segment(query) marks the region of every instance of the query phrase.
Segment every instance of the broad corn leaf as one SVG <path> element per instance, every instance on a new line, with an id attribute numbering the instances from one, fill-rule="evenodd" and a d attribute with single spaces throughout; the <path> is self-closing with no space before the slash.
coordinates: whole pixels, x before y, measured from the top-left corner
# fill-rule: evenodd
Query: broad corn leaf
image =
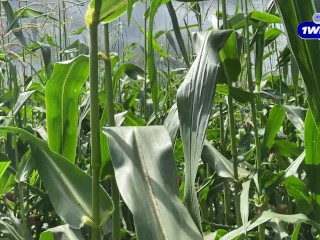
<path id="1" fill-rule="evenodd" d="M 46 101 L 48 142 L 50 149 L 62 155 L 72 162 L 75 162 L 77 139 L 78 117 L 78 102 L 82 87 L 89 75 L 89 59 L 86 55 L 81 55 L 70 61 L 56 63 L 54 69 L 52 77 L 48 81 L 46 87 Z"/>
<path id="2" fill-rule="evenodd" d="M 169 240 L 174 239 L 195 240 L 202 239 L 201 235 L 184 205 L 182 203 L 179 198 L 178 179 L 172 146 L 169 135 L 164 126 L 150 126 L 146 127 L 116 127 L 104 128 L 103 131 L 108 137 L 110 151 L 116 179 L 118 187 L 123 199 L 133 214 L 138 239 L 143 240 Z"/>

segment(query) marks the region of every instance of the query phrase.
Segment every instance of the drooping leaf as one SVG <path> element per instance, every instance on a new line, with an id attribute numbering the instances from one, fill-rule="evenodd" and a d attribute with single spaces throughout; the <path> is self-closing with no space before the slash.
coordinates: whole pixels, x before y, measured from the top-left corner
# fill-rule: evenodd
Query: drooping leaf
<path id="1" fill-rule="evenodd" d="M 53 228 L 50 228 L 40 234 L 40 240 L 50 240 L 59 239 L 64 240 L 71 239 L 84 240 L 84 238 L 82 234 L 81 235 L 81 230 L 77 229 L 71 229 L 69 225 L 65 224 L 65 225 L 58 226 Z"/>
<path id="2" fill-rule="evenodd" d="M 271 148 L 277 153 L 281 154 L 283 156 L 291 158 L 296 158 L 301 154 L 302 150 L 302 149 L 297 146 L 296 144 L 284 139 L 280 140 L 275 140 L 274 143 Z"/>
<path id="3" fill-rule="evenodd" d="M 276 28 L 271 28 L 267 30 L 266 31 L 264 37 L 265 46 L 267 46 L 274 41 L 283 33 L 280 29 Z"/>
<path id="4" fill-rule="evenodd" d="M 147 127 L 115 127 L 102 129 L 108 138 L 110 151 L 115 172 L 116 181 L 123 199 L 133 214 L 138 239 L 147 240 L 153 239 L 155 240 L 184 239 L 188 240 L 203 239 L 188 212 L 179 199 L 178 179 L 172 147 L 170 138 L 164 126 L 149 126 Z"/>
<path id="5" fill-rule="evenodd" d="M 320 69 L 318 64 L 319 62 L 320 42 L 317 40 L 310 40 L 306 41 L 300 38 L 297 33 L 297 28 L 300 23 L 308 21 L 312 22 L 312 17 L 315 12 L 313 5 L 312 0 L 298 1 L 300 0 L 275 0 L 276 3 L 285 26 L 287 38 L 289 43 L 290 49 L 297 63 L 303 78 L 308 94 L 307 96 L 309 105 L 312 111 L 312 114 L 319 132 L 320 130 Z"/>
<path id="6" fill-rule="evenodd" d="M 6 118 L 3 123 L 2 126 L 8 126 L 11 122 L 13 118 L 20 110 L 25 103 L 35 91 L 36 90 L 32 90 L 32 91 L 23 92 L 19 94 L 15 104 L 12 110 L 6 117 Z"/>
<path id="7" fill-rule="evenodd" d="M 309 213 L 313 212 L 313 208 L 311 196 L 309 195 L 308 190 L 305 185 L 301 180 L 296 177 L 292 176 L 288 177 L 290 178 L 285 179 L 282 183 L 285 187 L 288 193 L 288 195 L 294 198 L 297 205 L 297 207 L 301 213 L 308 215 Z"/>
<path id="8" fill-rule="evenodd" d="M 249 15 L 250 18 L 256 20 L 267 23 L 280 23 L 282 22 L 280 17 L 274 15 L 266 12 L 256 11 L 252 11 Z"/>
<path id="9" fill-rule="evenodd" d="M 302 108 L 297 106 L 283 105 L 283 107 L 286 111 L 287 112 L 287 116 L 290 121 L 296 128 L 299 132 L 304 133 L 304 121 L 306 114 L 306 109 Z"/>
<path id="10" fill-rule="evenodd" d="M 10 4 L 9 1 L 2 1 L 2 5 L 3 5 L 8 22 L 10 24 L 6 32 L 13 31 L 14 34 L 23 46 L 27 48 L 27 44 L 20 25 L 18 21 L 19 17 L 19 14 L 17 17 L 14 13 L 13 9 Z"/>
<path id="11" fill-rule="evenodd" d="M 82 85 L 87 80 L 89 73 L 89 61 L 88 57 L 84 55 L 81 55 L 70 61 L 60 62 L 55 64 L 53 75 L 48 81 L 46 87 L 46 106 L 47 114 L 46 114 L 48 138 L 48 142 L 50 149 L 64 156 L 72 162 L 75 162 L 77 139 L 78 117 L 78 103 Z"/>
<path id="12" fill-rule="evenodd" d="M 125 74 L 131 78 L 136 80 L 144 78 L 144 70 L 142 69 L 138 66 L 134 64 L 130 63 L 124 63 L 122 64 L 121 64 L 114 74 L 113 79 L 113 95 L 116 96 L 116 93 L 119 86 L 120 79 L 123 74 Z"/>
<path id="13" fill-rule="evenodd" d="M 185 169 L 184 175 L 185 179 L 184 198 L 185 203 L 192 217 L 200 230 L 200 214 L 195 189 L 195 180 L 206 130 L 213 103 L 213 99 L 217 80 L 217 75 L 219 67 L 219 52 L 222 48 L 227 40 L 233 32 L 232 30 L 221 30 L 194 34 L 194 41 L 197 52 L 197 57 L 192 65 L 183 82 L 180 86 L 177 93 L 177 106 L 179 115 L 181 134 L 184 147 Z"/>
<path id="14" fill-rule="evenodd" d="M 34 162 L 35 166 L 38 171 L 45 188 L 48 192 L 51 201 L 58 215 L 67 223 L 72 227 L 79 228 L 85 224 L 94 226 L 103 224 L 110 215 L 113 210 L 113 205 L 111 199 L 102 187 L 99 188 L 100 206 L 100 211 L 101 217 L 98 223 L 93 222 L 92 215 L 92 200 L 91 196 L 92 190 L 92 177 L 86 173 L 62 156 L 50 150 L 47 144 L 30 133 L 22 129 L 13 127 L 0 127 L 0 133 L 12 132 L 19 133 L 21 139 L 28 142 L 31 148 L 32 153 L 31 157 Z"/>
<path id="15" fill-rule="evenodd" d="M 203 161 L 209 164 L 217 173 L 220 177 L 234 179 L 233 163 L 229 160 L 225 158 L 222 154 L 207 141 L 205 140 L 204 142 L 203 149 L 201 157 Z M 240 179 L 243 178 L 250 176 L 250 172 L 246 170 L 239 167 L 238 168 L 238 174 Z"/>
<path id="16" fill-rule="evenodd" d="M 246 228 L 243 226 L 235 230 L 230 232 L 221 238 L 221 240 L 229 240 L 241 235 L 245 233 L 245 231 L 249 231 L 266 222 L 267 222 L 272 219 L 278 219 L 285 222 L 293 224 L 305 223 L 313 226 L 317 229 L 319 230 L 320 229 L 320 225 L 316 222 L 311 220 L 306 216 L 303 214 L 298 214 L 288 215 L 280 214 L 269 211 L 265 211 L 260 214 L 259 214 L 253 219 L 248 223 L 248 227 Z"/>
<path id="17" fill-rule="evenodd" d="M 132 6 L 136 1 L 137 0 L 129 1 L 131 6 L 130 5 L 128 9 L 128 0 L 115 0 L 107 1 L 103 0 L 102 3 L 100 11 L 100 17 L 99 22 L 106 23 L 108 23 L 114 20 L 119 17 L 123 14 L 128 10 L 129 10 L 129 14 L 131 14 L 132 8 Z M 88 6 L 88 8 L 86 12 L 85 21 L 88 27 L 92 24 L 93 16 L 93 15 L 95 4 L 95 0 L 91 0 Z"/>

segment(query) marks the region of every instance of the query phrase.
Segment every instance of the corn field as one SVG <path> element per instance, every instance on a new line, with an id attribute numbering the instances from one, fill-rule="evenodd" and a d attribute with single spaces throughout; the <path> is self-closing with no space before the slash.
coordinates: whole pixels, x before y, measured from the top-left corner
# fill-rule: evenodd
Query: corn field
<path id="1" fill-rule="evenodd" d="M 302 40 L 297 33 L 297 26 L 303 22 L 311 22 L 315 13 L 320 13 L 320 0 L 183 0 L 179 1 L 161 0 L 18 0 L 0 0 L 0 239 L 19 240 L 121 240 L 177 240 L 284 239 L 299 240 L 320 239 L 320 40 Z"/>

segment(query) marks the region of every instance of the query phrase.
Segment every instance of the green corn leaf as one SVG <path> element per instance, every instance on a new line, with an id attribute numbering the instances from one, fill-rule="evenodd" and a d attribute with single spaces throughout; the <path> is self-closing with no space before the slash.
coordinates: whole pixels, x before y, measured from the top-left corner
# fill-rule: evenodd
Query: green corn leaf
<path id="1" fill-rule="evenodd" d="M 22 232 L 21 229 L 17 229 L 13 226 L 5 221 L 0 220 L 0 231 L 2 234 L 3 239 L 9 239 L 20 240 L 24 240 L 22 236 Z M 26 239 L 28 240 L 32 239 L 30 238 Z M 1 214 L 0 216 L 1 218 Z"/>
<path id="2" fill-rule="evenodd" d="M 72 239 L 83 240 L 85 239 L 82 234 L 81 231 L 82 230 L 70 228 L 71 227 L 67 224 L 59 226 L 52 228 L 50 228 L 40 234 L 40 240 L 45 240 L 64 239 Z"/>
<path id="3" fill-rule="evenodd" d="M 292 234 L 291 239 L 292 240 L 299 240 L 299 236 L 301 225 L 301 223 L 300 223 L 296 224 L 296 225 Z"/>
<path id="4" fill-rule="evenodd" d="M 301 22 L 312 21 L 312 17 L 315 11 L 312 0 L 298 1 L 300 0 L 275 0 L 276 3 L 284 23 L 291 51 L 296 61 L 302 75 L 307 90 L 309 107 L 310 106 L 315 123 L 320 132 L 320 75 L 319 61 L 320 43 L 318 40 L 310 40 L 306 41 L 300 38 L 297 33 L 297 27 Z"/>
<path id="5" fill-rule="evenodd" d="M 253 229 L 262 224 L 271 220 L 272 219 L 278 219 L 285 222 L 293 224 L 305 223 L 313 226 L 317 229 L 319 230 L 320 229 L 320 225 L 316 222 L 311 220 L 306 216 L 303 214 L 285 215 L 272 212 L 268 211 L 264 211 L 256 216 L 255 218 L 250 221 L 249 222 L 247 227 L 243 226 L 235 230 L 230 232 L 219 239 L 222 240 L 228 240 L 233 239 L 240 235 Z"/>
<path id="6" fill-rule="evenodd" d="M 29 91 L 23 92 L 19 94 L 15 104 L 12 110 L 6 117 L 2 125 L 3 126 L 8 126 L 11 122 L 14 117 L 20 110 L 26 102 L 35 91 L 36 90 L 31 90 L 33 91 Z"/>
<path id="7" fill-rule="evenodd" d="M 264 12 L 258 11 L 252 11 L 249 15 L 250 18 L 256 20 L 267 23 L 280 23 L 282 22 L 281 18 L 272 14 Z"/>
<path id="8" fill-rule="evenodd" d="M 50 199 L 55 210 L 60 217 L 73 228 L 79 228 L 86 224 L 93 226 L 102 225 L 110 215 L 113 210 L 113 205 L 111 199 L 102 187 L 99 188 L 100 204 L 100 211 L 101 217 L 98 223 L 94 222 L 92 218 L 92 200 L 91 196 L 92 190 L 92 177 L 86 173 L 62 156 L 50 150 L 47 144 L 30 133 L 22 129 L 13 127 L 0 127 L 0 133 L 14 132 L 20 134 L 20 139 L 28 142 L 31 148 L 32 153 L 31 157 L 43 183 L 45 188 L 48 192 Z"/>
<path id="9" fill-rule="evenodd" d="M 130 24 L 130 20 L 132 9 L 132 7 L 135 2 L 138 2 L 135 0 L 107 0 L 109 1 L 103 0 L 102 5 L 100 11 L 100 17 L 99 22 L 103 23 L 107 23 L 111 22 L 122 15 L 123 14 L 128 10 L 129 17 L 128 20 Z M 88 7 L 85 18 L 86 23 L 89 27 L 92 23 L 93 13 L 94 12 L 95 0 L 91 0 Z"/>
<path id="10" fill-rule="evenodd" d="M 282 182 L 288 193 L 288 195 L 294 198 L 298 208 L 300 212 L 307 215 L 313 212 L 313 208 L 311 196 L 309 195 L 308 190 L 305 185 L 301 180 L 294 176 L 290 176 Z"/>
<path id="11" fill-rule="evenodd" d="M 245 229 L 245 236 L 246 234 L 246 229 L 248 225 L 249 213 L 249 194 L 251 182 L 252 179 L 249 179 L 249 180 L 243 183 L 242 186 L 242 191 L 240 197 L 240 205 L 241 209 L 240 210 L 242 221 L 243 226 Z"/>
<path id="12" fill-rule="evenodd" d="M 10 162 L 11 162 L 7 156 L 1 153 L 0 154 L 0 179 L 2 176 L 3 175 L 10 164 Z"/>
<path id="13" fill-rule="evenodd" d="M 116 96 L 117 91 L 119 87 L 120 79 L 123 74 L 125 74 L 131 78 L 136 80 L 145 78 L 144 77 L 144 76 L 145 71 L 138 66 L 134 64 L 130 63 L 125 63 L 121 64 L 114 74 L 113 79 L 113 95 Z"/>
<path id="14" fill-rule="evenodd" d="M 3 5 L 8 22 L 10 25 L 6 31 L 7 32 L 11 31 L 12 29 L 14 34 L 23 46 L 27 48 L 27 45 L 26 40 L 24 37 L 21 27 L 18 22 L 19 16 L 19 15 L 17 16 L 15 15 L 13 10 L 9 2 L 10 1 L 1 1 Z"/>
<path id="15" fill-rule="evenodd" d="M 320 184 L 319 186 L 320 177 L 320 132 L 318 131 L 313 118 L 310 110 L 308 110 L 305 121 L 305 135 L 304 133 L 305 141 L 305 149 L 306 153 L 305 162 L 305 168 L 308 180 L 309 180 L 309 188 L 310 190 L 315 212 L 314 213 L 314 217 L 318 222 L 320 219 Z"/>
<path id="16" fill-rule="evenodd" d="M 88 57 L 84 55 L 81 55 L 70 61 L 60 62 L 55 64 L 52 77 L 48 81 L 46 87 L 46 95 L 47 123 L 48 141 L 50 149 L 64 156 L 72 162 L 75 162 L 77 139 L 78 117 L 78 103 L 82 85 L 87 80 L 89 73 L 89 61 Z"/>
<path id="17" fill-rule="evenodd" d="M 233 163 L 222 155 L 216 148 L 212 146 L 209 142 L 205 140 L 204 143 L 202 152 L 201 157 L 201 159 L 217 172 L 218 176 L 222 177 L 223 178 L 227 178 L 234 179 Z M 247 178 L 250 174 L 250 172 L 246 170 L 239 167 L 238 168 L 238 174 L 240 179 Z"/>
<path id="18" fill-rule="evenodd" d="M 219 52 L 233 32 L 233 30 L 203 32 L 194 34 L 194 42 L 198 55 L 186 76 L 184 81 L 180 86 L 177 93 L 177 104 L 180 121 L 181 134 L 184 147 L 185 169 L 185 176 L 184 201 L 192 217 L 200 230 L 200 215 L 195 188 L 195 180 L 206 130 L 212 108 L 215 89 L 216 85 L 219 66 Z"/>
<path id="19" fill-rule="evenodd" d="M 283 32 L 280 29 L 276 28 L 271 28 L 267 30 L 266 29 L 265 35 L 263 36 L 265 36 L 264 40 L 265 44 L 265 46 L 267 46 L 271 43 L 275 41 Z"/>
<path id="20" fill-rule="evenodd" d="M 189 66 L 190 68 L 190 64 L 187 51 L 185 46 L 184 42 L 179 25 L 177 17 L 176 12 L 171 1 L 169 1 L 166 5 L 171 19 L 173 27 L 173 31 L 174 31 L 178 44 L 179 47 L 184 60 L 188 68 Z"/>
<path id="21" fill-rule="evenodd" d="M 239 74 L 241 73 L 241 62 L 240 64 L 239 56 L 241 52 L 241 50 L 243 39 L 244 38 L 239 35 L 235 33 L 237 32 L 232 32 L 231 36 L 229 38 L 226 42 L 222 49 L 221 48 L 220 55 L 221 65 L 222 67 L 219 72 L 219 81 L 221 81 L 227 84 L 228 84 L 232 82 L 236 82 L 238 79 Z M 230 89 L 230 92 L 235 92 Z"/>
<path id="22" fill-rule="evenodd" d="M 263 146 L 268 149 L 270 149 L 279 130 L 282 125 L 286 113 L 282 106 L 278 105 L 275 105 L 270 112 L 266 125 L 265 130 L 263 141 Z"/>
<path id="23" fill-rule="evenodd" d="M 138 239 L 145 240 L 157 240 L 180 239 L 192 240 L 203 239 L 187 210 L 183 205 L 179 198 L 178 179 L 172 145 L 168 134 L 164 126 L 149 126 L 147 127 L 116 127 L 104 128 L 103 131 L 108 137 L 109 145 L 112 161 L 115 171 L 115 175 L 118 187 L 123 199 L 133 214 Z"/>

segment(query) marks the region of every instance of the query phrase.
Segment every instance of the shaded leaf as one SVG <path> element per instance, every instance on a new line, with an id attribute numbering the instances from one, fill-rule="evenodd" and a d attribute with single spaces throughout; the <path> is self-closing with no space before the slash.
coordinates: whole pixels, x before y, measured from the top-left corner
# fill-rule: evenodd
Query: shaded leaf
<path id="1" fill-rule="evenodd" d="M 62 156 L 50 150 L 47 144 L 30 133 L 22 129 L 11 127 L 0 127 L 0 132 L 12 132 L 19 133 L 21 139 L 28 142 L 31 148 L 32 153 L 31 157 L 34 162 L 44 186 L 48 192 L 51 201 L 58 215 L 67 223 L 72 227 L 79 228 L 85 224 L 93 226 L 100 225 L 104 223 L 114 208 L 112 202 L 106 191 L 101 187 L 99 188 L 100 206 L 100 211 L 101 217 L 99 223 L 94 223 L 92 219 L 92 200 L 91 196 L 92 190 L 92 177 L 80 169 Z"/>

